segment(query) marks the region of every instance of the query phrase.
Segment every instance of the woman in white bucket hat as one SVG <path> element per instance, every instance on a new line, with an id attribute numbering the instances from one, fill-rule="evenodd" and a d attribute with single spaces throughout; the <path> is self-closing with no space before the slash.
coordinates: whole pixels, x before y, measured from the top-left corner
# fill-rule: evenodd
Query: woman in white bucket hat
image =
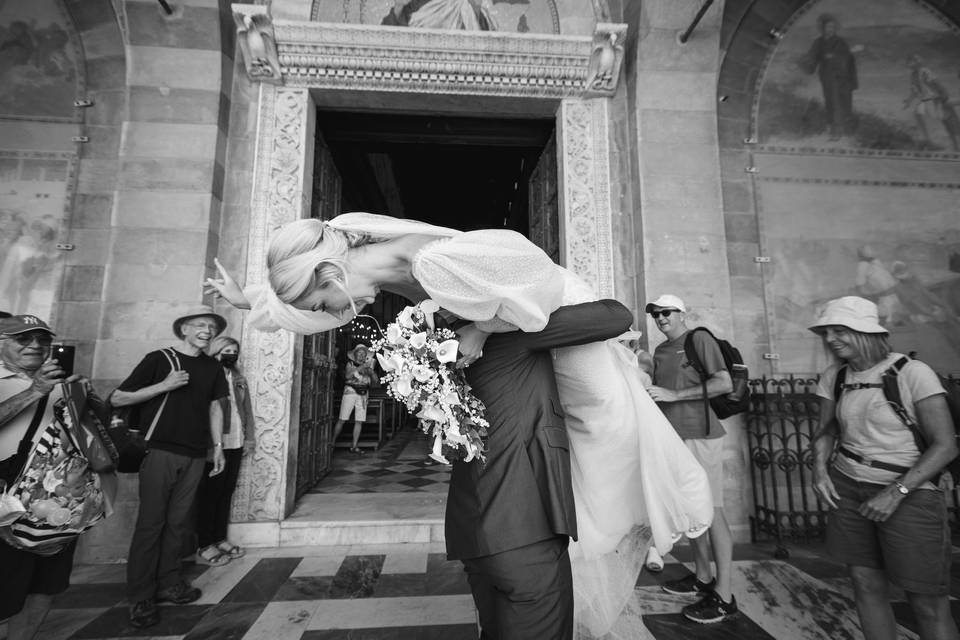
<path id="1" fill-rule="evenodd" d="M 863 633 L 867 640 L 895 639 L 897 626 L 888 595 L 888 580 L 904 589 L 917 620 L 921 640 L 959 638 L 949 605 L 951 546 L 945 499 L 935 483 L 940 472 L 957 454 L 954 432 L 943 388 L 936 374 L 925 364 L 892 351 L 886 330 L 879 322 L 877 306 L 864 298 L 849 296 L 832 300 L 822 308 L 810 330 L 818 334 L 838 362 L 828 367 L 821 376 L 816 394 L 821 398 L 821 428 L 814 438 L 814 481 L 817 494 L 830 509 L 827 524 L 827 552 L 848 565 Z M 917 443 L 911 430 L 887 400 L 882 381 L 893 366 L 899 366 L 899 374 L 887 382 L 898 386 L 906 417 L 916 424 L 923 442 Z"/>

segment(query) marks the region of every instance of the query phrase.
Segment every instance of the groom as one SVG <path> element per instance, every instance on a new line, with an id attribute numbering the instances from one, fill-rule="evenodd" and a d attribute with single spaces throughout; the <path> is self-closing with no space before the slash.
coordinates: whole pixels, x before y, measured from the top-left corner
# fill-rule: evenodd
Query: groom
<path id="1" fill-rule="evenodd" d="M 483 347 L 484 355 L 465 371 L 474 393 L 486 406 L 486 417 L 490 424 L 485 465 L 479 462 L 454 462 L 447 501 L 445 533 L 448 559 L 462 560 L 479 614 L 483 640 L 570 639 L 573 635 L 573 591 L 568 547 L 569 539 L 577 537 L 567 434 L 558 395 L 550 349 L 600 341 L 620 335 L 630 327 L 634 316 L 621 304 L 613 299 L 558 308 L 551 316 L 545 329 L 537 333 L 516 332 L 491 334 Z"/>

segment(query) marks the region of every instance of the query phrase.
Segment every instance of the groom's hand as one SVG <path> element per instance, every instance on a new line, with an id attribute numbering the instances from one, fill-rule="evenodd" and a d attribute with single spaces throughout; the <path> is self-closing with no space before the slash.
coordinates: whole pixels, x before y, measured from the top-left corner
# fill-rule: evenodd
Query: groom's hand
<path id="1" fill-rule="evenodd" d="M 457 360 L 456 365 L 459 368 L 468 366 L 484 355 L 482 350 L 485 343 L 490 334 L 477 328 L 475 324 L 467 324 L 456 330 L 459 340 L 459 350 L 461 357 Z"/>

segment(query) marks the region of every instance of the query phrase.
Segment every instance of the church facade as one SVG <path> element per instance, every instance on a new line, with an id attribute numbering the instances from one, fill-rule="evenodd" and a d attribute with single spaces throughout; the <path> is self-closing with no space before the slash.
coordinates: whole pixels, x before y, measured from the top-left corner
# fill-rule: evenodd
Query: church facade
<path id="1" fill-rule="evenodd" d="M 532 176 L 527 225 L 531 237 L 596 288 L 630 306 L 651 350 L 662 336 L 643 314 L 644 302 L 668 291 L 686 299 L 694 320 L 737 344 L 755 376 L 815 375 L 827 362 L 817 338 L 805 330 L 820 303 L 841 295 L 863 295 L 877 302 L 896 349 L 918 354 L 944 374 L 960 368 L 960 0 L 827 0 L 678 2 L 674 0 L 378 0 L 289 0 L 233 5 L 215 0 L 38 0 L 0 6 L 0 46 L 8 52 L 1 70 L 11 89 L 0 101 L 0 309 L 48 317 L 61 339 L 78 347 L 77 367 L 106 392 L 118 383 L 145 352 L 170 342 L 170 319 L 202 298 L 202 280 L 213 273 L 214 256 L 247 283 L 263 281 L 267 242 L 273 228 L 300 217 L 336 215 L 345 205 L 342 178 L 323 138 L 325 113 L 356 112 L 387 119 L 397 115 L 553 121 L 553 135 Z M 220 307 L 243 346 L 243 365 L 253 387 L 259 446 L 242 470 L 232 517 L 243 540 L 270 542 L 294 506 L 305 343 L 289 333 L 262 333 L 245 326 L 242 313 Z M 753 507 L 747 442 L 742 424 L 732 421 L 726 441 L 726 508 L 737 537 L 746 539 Z M 122 557 L 137 508 L 132 479 L 127 479 L 119 516 L 91 533 L 83 553 L 90 558 Z"/>

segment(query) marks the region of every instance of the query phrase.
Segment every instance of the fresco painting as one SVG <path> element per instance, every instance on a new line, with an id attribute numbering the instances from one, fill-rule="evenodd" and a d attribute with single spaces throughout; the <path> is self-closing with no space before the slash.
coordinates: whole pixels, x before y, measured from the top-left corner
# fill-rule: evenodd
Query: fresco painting
<path id="1" fill-rule="evenodd" d="M 65 159 L 55 159 L 0 157 L 0 257 L 0 309 L 13 313 L 28 313 L 46 318 L 51 317 L 62 262 L 56 245 L 60 232 L 67 193 L 69 161 Z"/>
<path id="2" fill-rule="evenodd" d="M 910 151 L 932 153 L 960 153 L 960 32 L 932 8 L 916 0 L 891 0 L 879 11 L 874 0 L 822 0 L 808 3 L 795 21 L 788 25 L 764 73 L 757 118 L 760 145 L 799 146 L 828 151 L 854 149 Z"/>
<path id="3" fill-rule="evenodd" d="M 806 182 L 758 181 L 765 238 L 764 251 L 773 259 L 763 272 L 769 278 L 767 306 L 773 311 L 776 349 L 781 355 L 780 371 L 814 373 L 828 362 L 821 343 L 805 329 L 813 322 L 818 306 L 833 298 L 845 295 L 860 295 L 877 303 L 882 324 L 890 330 L 893 347 L 905 353 L 913 351 L 941 372 L 960 372 L 960 236 L 958 200 L 960 189 L 875 185 L 817 184 L 814 190 Z"/>
<path id="4" fill-rule="evenodd" d="M 56 0 L 0 0 L 0 81 L 5 89 L 0 94 L 0 117 L 17 117 L 35 119 L 75 120 L 76 115 L 73 103 L 78 94 L 77 53 L 71 40 L 67 20 Z"/>
<path id="5" fill-rule="evenodd" d="M 475 30 L 523 33 L 560 33 L 560 25 L 556 0 L 344 0 L 342 4 L 331 2 L 321 2 L 314 10 L 314 20 L 328 22 L 345 22 L 402 27 Z M 591 4 L 583 2 L 587 9 L 592 12 Z"/>

